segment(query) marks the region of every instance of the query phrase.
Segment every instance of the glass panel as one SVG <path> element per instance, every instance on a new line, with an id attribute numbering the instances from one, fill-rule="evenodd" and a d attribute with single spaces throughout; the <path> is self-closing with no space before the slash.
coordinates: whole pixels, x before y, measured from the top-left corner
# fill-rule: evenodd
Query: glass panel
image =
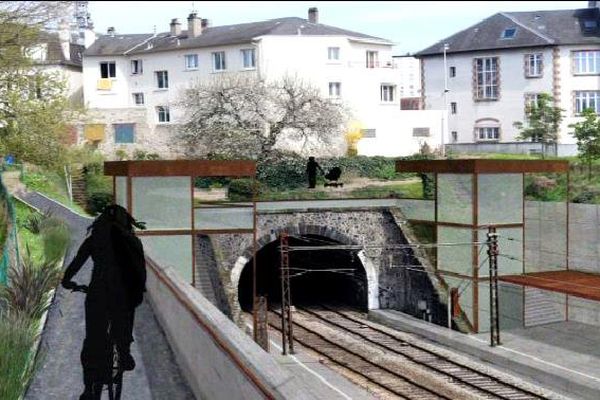
<path id="1" fill-rule="evenodd" d="M 441 270 L 457 273 L 462 275 L 473 276 L 473 246 L 469 243 L 472 243 L 472 230 L 465 228 L 459 228 L 442 226 L 438 226 L 437 233 L 437 240 L 438 244 L 446 244 L 451 243 L 457 245 L 440 245 L 437 250 L 438 256 L 438 269 Z"/>
<path id="2" fill-rule="evenodd" d="M 136 219 L 142 221 L 146 222 L 147 229 L 151 230 L 160 229 L 191 229 L 191 186 L 189 177 L 136 177 L 132 178 L 133 214 Z"/>
<path id="3" fill-rule="evenodd" d="M 194 221 L 195 225 L 195 229 L 202 230 L 217 230 L 240 229 L 253 229 L 253 207 L 232 207 L 228 206 L 216 207 L 208 207 L 195 208 L 194 212 L 195 214 Z"/>
<path id="4" fill-rule="evenodd" d="M 498 300 L 500 329 L 511 329 L 523 327 L 523 287 L 503 283 L 499 283 L 498 290 Z M 479 282 L 478 296 L 479 328 L 479 332 L 489 332 L 490 328 L 490 292 L 489 281 Z"/>
<path id="5" fill-rule="evenodd" d="M 435 202 L 431 200 L 398 199 L 396 201 L 400 210 L 404 215 L 408 219 L 420 220 L 425 221 L 435 221 Z"/>
<path id="6" fill-rule="evenodd" d="M 521 223 L 523 218 L 523 212 L 522 208 L 523 198 L 523 174 L 480 174 L 478 177 L 478 204 L 479 208 L 478 221 L 478 225 L 489 224 L 512 223 Z"/>
<path id="7" fill-rule="evenodd" d="M 507 275 L 522 274 L 524 270 L 523 263 L 523 241 L 522 228 L 504 228 L 496 230 L 499 236 L 498 241 L 499 252 L 498 263 L 498 275 Z M 479 277 L 485 277 L 489 276 L 489 265 L 486 248 L 479 257 L 480 268 L 479 269 Z M 484 229 L 479 231 L 479 242 L 486 242 L 488 230 Z"/>
<path id="8" fill-rule="evenodd" d="M 168 266 L 174 268 L 179 275 L 188 283 L 192 284 L 192 239 L 191 235 L 172 235 L 170 236 L 140 236 L 143 244 L 145 253 L 156 262 L 162 266 Z"/>
<path id="9" fill-rule="evenodd" d="M 566 270 L 566 250 L 567 236 L 566 213 L 566 203 L 560 202 L 527 201 L 525 213 L 525 273 L 558 270 Z"/>
<path id="10" fill-rule="evenodd" d="M 437 185 L 438 191 L 438 221 L 445 222 L 473 224 L 472 199 L 473 195 L 472 184 L 472 174 L 438 174 L 438 181 Z"/>
<path id="11" fill-rule="evenodd" d="M 127 209 L 127 177 L 121 176 L 115 176 L 115 190 L 116 194 L 115 203 Z"/>

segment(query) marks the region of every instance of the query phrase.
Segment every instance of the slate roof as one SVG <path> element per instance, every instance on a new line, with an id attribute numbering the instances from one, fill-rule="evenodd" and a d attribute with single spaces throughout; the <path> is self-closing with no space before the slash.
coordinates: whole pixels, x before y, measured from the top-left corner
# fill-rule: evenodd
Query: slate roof
<path id="1" fill-rule="evenodd" d="M 187 31 L 183 31 L 178 37 L 171 36 L 169 32 L 159 33 L 155 38 L 153 34 L 115 35 L 114 37 L 106 35 L 99 38 L 85 51 L 84 56 L 121 55 L 126 54 L 141 54 L 180 49 L 210 47 L 243 43 L 247 43 L 258 37 L 266 35 L 297 35 L 299 30 L 303 36 L 327 35 L 336 36 L 345 36 L 360 39 L 379 41 L 385 44 L 393 44 L 388 40 L 322 24 L 309 23 L 306 19 L 294 17 L 257 22 L 204 28 L 201 35 L 191 38 L 187 36 Z"/>
<path id="2" fill-rule="evenodd" d="M 73 43 L 69 43 L 70 47 L 70 59 L 66 59 L 63 53 L 58 34 L 49 32 L 41 32 L 39 39 L 39 43 L 47 43 L 47 59 L 42 63 L 52 65 L 54 64 L 72 66 L 81 69 L 82 67 L 82 57 L 85 50 L 84 46 Z"/>
<path id="3" fill-rule="evenodd" d="M 598 8 L 588 8 L 584 9 L 534 11 L 524 12 L 503 12 L 495 14 L 478 23 L 443 40 L 415 54 L 416 57 L 428 56 L 442 54 L 444 42 L 449 44 L 448 54 L 453 53 L 498 49 L 576 44 L 600 44 L 600 13 Z M 503 31 L 509 28 L 517 28 L 514 38 L 501 38 Z M 592 21 L 596 28 L 584 29 L 584 21 Z"/>

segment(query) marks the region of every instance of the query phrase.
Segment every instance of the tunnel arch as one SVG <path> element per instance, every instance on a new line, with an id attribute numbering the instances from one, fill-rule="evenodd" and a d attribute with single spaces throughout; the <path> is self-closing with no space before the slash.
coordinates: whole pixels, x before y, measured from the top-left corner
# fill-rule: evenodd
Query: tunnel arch
<path id="1" fill-rule="evenodd" d="M 286 231 L 290 236 L 317 237 L 321 237 L 337 243 L 349 245 L 356 245 L 357 243 L 346 235 L 333 228 L 325 226 L 298 224 L 298 225 L 274 228 L 270 230 L 270 233 L 262 235 L 257 241 L 257 246 L 256 250 L 257 254 L 267 246 L 278 240 L 279 234 Z M 369 310 L 379 308 L 379 290 L 378 271 L 373 262 L 364 252 L 364 250 L 360 250 L 356 255 L 365 274 L 367 294 L 366 305 Z M 243 271 L 249 264 L 253 256 L 253 246 L 249 246 L 244 251 L 236 260 L 231 271 L 231 280 L 234 296 L 233 300 L 235 305 L 241 307 L 239 296 L 239 286 Z"/>

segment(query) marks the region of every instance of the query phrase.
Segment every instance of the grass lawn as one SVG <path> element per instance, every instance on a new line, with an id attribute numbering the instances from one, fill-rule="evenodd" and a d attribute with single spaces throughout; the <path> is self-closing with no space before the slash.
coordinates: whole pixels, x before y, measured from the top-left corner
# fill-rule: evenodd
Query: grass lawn
<path id="1" fill-rule="evenodd" d="M 63 176 L 57 172 L 45 170 L 36 167 L 26 168 L 23 179 L 23 183 L 31 190 L 37 191 L 71 208 L 77 212 L 84 215 L 89 215 L 84 209 L 77 204 L 69 200 L 65 181 Z"/>
<path id="2" fill-rule="evenodd" d="M 34 234 L 24 227 L 29 216 L 37 212 L 25 204 L 17 200 L 14 202 L 17 222 L 17 231 L 19 246 L 19 250 L 24 257 L 28 247 L 32 258 L 37 262 L 39 262 L 43 259 L 44 251 L 42 237 Z"/>

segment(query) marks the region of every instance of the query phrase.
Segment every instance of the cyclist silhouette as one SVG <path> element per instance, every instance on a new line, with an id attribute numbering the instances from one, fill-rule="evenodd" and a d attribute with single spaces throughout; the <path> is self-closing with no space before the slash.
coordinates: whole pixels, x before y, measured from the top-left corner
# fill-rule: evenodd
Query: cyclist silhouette
<path id="1" fill-rule="evenodd" d="M 64 288 L 86 292 L 85 307 L 86 335 L 81 353 L 81 359 L 85 389 L 79 400 L 100 399 L 103 385 L 112 381 L 113 355 L 113 343 L 117 346 L 120 368 L 124 371 L 135 369 L 135 362 L 130 352 L 133 328 L 135 309 L 142 302 L 146 278 L 145 263 L 142 243 L 133 233 L 133 226 L 144 229 L 143 223 L 135 221 L 122 206 L 110 205 L 99 215 L 88 229 L 88 236 L 81 245 L 77 254 L 66 269 L 61 283 Z M 89 286 L 75 284 L 72 279 L 91 255 L 94 265 Z"/>

